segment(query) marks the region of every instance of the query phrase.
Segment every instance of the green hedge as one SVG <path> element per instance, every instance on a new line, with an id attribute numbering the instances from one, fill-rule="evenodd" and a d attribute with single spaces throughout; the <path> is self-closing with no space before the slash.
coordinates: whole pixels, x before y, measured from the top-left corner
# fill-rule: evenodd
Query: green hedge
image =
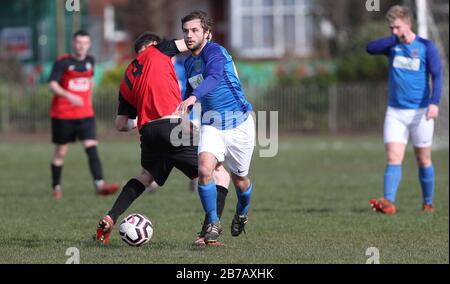
<path id="1" fill-rule="evenodd" d="M 47 87 L 48 86 L 41 86 L 34 89 L 29 89 L 25 86 L 10 85 L 3 82 L 0 85 L 0 126 L 3 130 L 12 128 L 18 130 L 23 130 L 33 132 L 42 129 L 47 129 L 49 125 L 49 118 L 48 114 L 52 96 Z"/>
<path id="2" fill-rule="evenodd" d="M 337 79 L 341 82 L 365 82 L 369 81 L 374 82 L 386 81 L 388 72 L 388 59 L 384 56 L 372 56 L 366 52 L 366 45 L 371 41 L 389 35 L 389 31 L 385 20 L 381 21 L 375 22 L 370 22 L 360 28 L 356 34 L 352 36 L 351 43 L 340 55 L 337 61 Z"/>

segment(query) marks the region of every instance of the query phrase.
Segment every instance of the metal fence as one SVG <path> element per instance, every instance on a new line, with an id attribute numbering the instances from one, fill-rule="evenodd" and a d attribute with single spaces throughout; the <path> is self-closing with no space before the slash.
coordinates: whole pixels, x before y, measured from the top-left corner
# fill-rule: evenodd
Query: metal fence
<path id="1" fill-rule="evenodd" d="M 379 130 L 382 126 L 386 104 L 387 85 L 383 84 L 341 84 L 328 87 L 321 87 L 315 86 L 301 87 L 275 88 L 263 91 L 252 90 L 249 94 L 249 98 L 254 104 L 256 110 L 278 111 L 279 121 L 279 130 L 284 131 L 317 132 L 326 133 L 343 133 L 370 132 Z"/>
<path id="2" fill-rule="evenodd" d="M 385 114 L 387 97 L 387 86 L 383 84 L 366 84 L 340 84 L 327 87 L 310 86 L 306 87 L 279 87 L 260 89 L 247 87 L 246 92 L 247 96 L 254 106 L 255 111 L 278 111 L 278 124 L 280 132 L 288 133 L 293 132 L 329 134 L 356 134 L 381 133 Z M 10 135 L 16 133 L 31 133 L 48 132 L 50 128 L 50 121 L 48 117 L 51 95 L 46 86 L 30 89 L 26 87 L 9 83 L 0 85 L 0 135 Z M 107 89 L 103 88 L 95 90 L 93 100 L 99 130 L 112 130 L 117 108 L 117 89 L 113 88 Z M 448 147 L 448 83 L 444 87 L 441 115 L 437 123 L 437 130 L 436 134 L 439 144 Z"/>
<path id="3" fill-rule="evenodd" d="M 449 4 L 448 0 L 434 0 L 429 2 L 430 8 L 427 19 L 430 32 L 430 37 L 437 45 L 440 51 L 443 69 L 444 83 L 441 103 L 440 108 L 441 115 L 437 121 L 437 144 L 448 147 L 449 145 L 449 114 L 448 116 L 449 108 Z"/>

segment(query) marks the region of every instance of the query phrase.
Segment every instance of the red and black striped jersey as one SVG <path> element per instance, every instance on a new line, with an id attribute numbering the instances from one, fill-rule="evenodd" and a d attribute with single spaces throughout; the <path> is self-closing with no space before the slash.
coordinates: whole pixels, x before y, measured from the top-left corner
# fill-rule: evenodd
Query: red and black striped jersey
<path id="1" fill-rule="evenodd" d="M 146 123 L 162 117 L 174 114 L 178 106 L 181 102 L 181 94 L 175 70 L 170 58 L 179 53 L 179 51 L 174 41 L 166 41 L 154 46 L 149 47 L 139 54 L 126 70 L 125 74 L 120 86 L 118 115 L 125 115 L 130 118 L 134 118 L 138 117 L 138 127 L 139 129 Z"/>
<path id="2" fill-rule="evenodd" d="M 53 118 L 62 119 L 80 119 L 92 117 L 94 116 L 91 97 L 93 86 L 93 80 L 95 60 L 92 56 L 87 56 L 84 60 L 80 61 L 77 60 L 72 56 L 68 54 L 62 56 L 55 61 L 48 82 L 55 81 L 59 83 L 62 88 L 73 94 L 81 97 L 84 103 L 83 106 L 75 106 L 70 103 L 68 99 L 57 95 L 53 96 L 50 112 L 50 116 Z"/>

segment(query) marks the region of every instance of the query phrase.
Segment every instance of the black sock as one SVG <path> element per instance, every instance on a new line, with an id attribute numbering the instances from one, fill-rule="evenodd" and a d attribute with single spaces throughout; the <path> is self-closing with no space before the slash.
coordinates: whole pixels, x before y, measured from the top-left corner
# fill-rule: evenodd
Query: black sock
<path id="1" fill-rule="evenodd" d="M 223 213 L 223 212 L 225 205 L 226 197 L 228 193 L 228 189 L 222 186 L 218 185 L 216 185 L 217 191 L 217 214 L 219 218 L 220 219 Z"/>
<path id="2" fill-rule="evenodd" d="M 120 215 L 127 210 L 130 206 L 144 191 L 145 187 L 138 179 L 132 179 L 123 187 L 122 191 L 115 202 L 112 208 L 109 212 L 108 215 L 112 218 L 115 224 Z"/>
<path id="3" fill-rule="evenodd" d="M 98 153 L 97 147 L 93 146 L 85 149 L 86 153 L 88 157 L 91 174 L 95 181 L 102 180 L 103 180 L 103 175 L 101 162 Z"/>
<path id="4" fill-rule="evenodd" d="M 52 187 L 55 187 L 56 185 L 60 185 L 61 179 L 61 177 L 63 166 L 57 166 L 53 164 L 51 164 L 52 182 Z"/>
<path id="5" fill-rule="evenodd" d="M 219 219 L 220 219 L 223 213 L 224 208 L 227 194 L 228 194 L 228 189 L 222 186 L 218 185 L 216 185 L 217 195 L 217 214 Z M 207 222 L 207 215 L 205 215 L 204 224 L 208 223 Z"/>

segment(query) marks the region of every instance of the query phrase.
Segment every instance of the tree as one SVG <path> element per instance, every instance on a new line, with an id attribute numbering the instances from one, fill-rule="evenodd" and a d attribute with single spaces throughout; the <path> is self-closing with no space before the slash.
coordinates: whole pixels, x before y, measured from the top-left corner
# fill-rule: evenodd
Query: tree
<path id="1" fill-rule="evenodd" d="M 160 0 L 145 1 L 139 0 L 130 0 L 120 9 L 118 9 L 118 17 L 123 22 L 133 39 L 138 37 L 143 31 L 153 31 L 163 36 L 168 34 L 168 27 L 165 25 L 166 21 L 165 19 L 170 15 L 170 11 L 173 4 L 168 3 L 168 1 Z"/>
<path id="2" fill-rule="evenodd" d="M 319 13 L 320 16 L 331 21 L 336 31 L 335 43 L 336 49 L 332 51 L 336 55 L 347 49 L 348 47 L 352 45 L 352 41 L 353 35 L 357 34 L 362 27 L 366 26 L 367 23 L 373 20 L 378 20 L 383 19 L 385 14 L 390 7 L 394 5 L 399 5 L 403 4 L 403 0 L 386 0 L 380 1 L 380 12 L 375 11 L 371 12 L 366 10 L 366 1 L 358 0 L 342 0 L 336 1 L 320 0 L 319 5 L 320 6 Z M 388 32 L 387 27 L 386 30 Z"/>

